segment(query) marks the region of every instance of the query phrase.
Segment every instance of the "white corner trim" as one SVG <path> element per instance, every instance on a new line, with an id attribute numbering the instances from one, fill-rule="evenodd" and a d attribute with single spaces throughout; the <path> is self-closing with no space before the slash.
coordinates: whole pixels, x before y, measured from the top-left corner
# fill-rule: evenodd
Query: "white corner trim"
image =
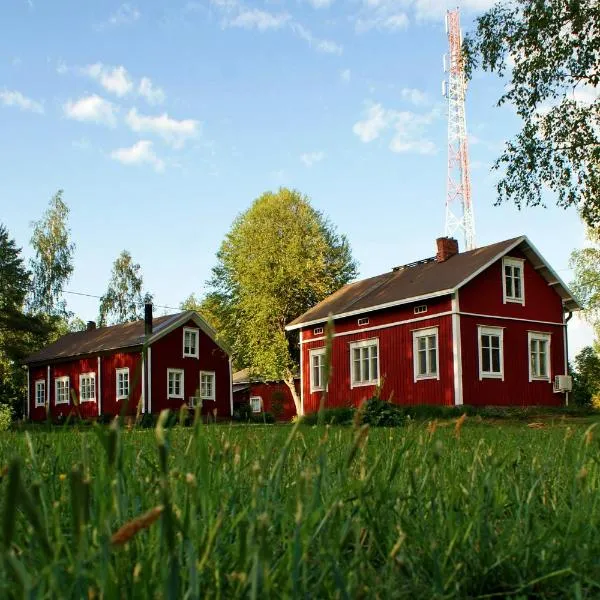
<path id="1" fill-rule="evenodd" d="M 26 398 L 25 413 L 27 418 L 29 419 L 30 415 L 31 397 L 30 374 L 29 366 L 28 365 L 25 367 L 26 373 Z"/>
<path id="2" fill-rule="evenodd" d="M 412 330 L 413 350 L 413 367 L 414 383 L 425 380 L 440 380 L 439 365 L 439 327 L 437 326 Z M 418 374 L 418 339 L 425 337 L 435 336 L 435 347 L 436 355 L 435 374 L 431 370 L 431 366 L 429 363 L 429 354 L 427 350 L 427 358 L 426 362 L 428 367 L 428 372 L 424 374 Z"/>
<path id="3" fill-rule="evenodd" d="M 301 329 L 299 333 L 300 364 L 300 416 L 304 415 L 304 367 L 303 369 L 304 361 L 303 334 L 303 330 Z"/>
<path id="4" fill-rule="evenodd" d="M 185 395 L 185 389 L 184 385 L 185 381 L 185 372 L 183 369 L 173 368 L 167 368 L 167 399 L 184 399 Z M 180 394 L 170 393 L 169 390 L 169 377 L 171 373 L 181 375 L 181 387 L 180 385 L 181 392 Z"/>
<path id="5" fill-rule="evenodd" d="M 97 398 L 98 396 L 97 402 L 98 416 L 102 415 L 102 387 L 101 364 L 101 357 L 100 354 L 97 358 L 97 369 L 98 373 L 97 388 Z"/>
<path id="6" fill-rule="evenodd" d="M 462 365 L 461 332 L 461 326 L 459 300 L 459 293 L 458 289 L 453 296 L 452 301 L 452 337 L 453 359 L 454 398 L 455 400 L 455 405 L 463 405 L 463 388 Z"/>
<path id="7" fill-rule="evenodd" d="M 148 397 L 147 401 L 148 405 L 148 412 L 152 414 L 152 350 L 150 345 L 147 349 L 148 365 Z"/>
<path id="8" fill-rule="evenodd" d="M 183 354 L 183 358 L 199 358 L 199 342 L 200 328 L 184 327 L 183 330 L 182 340 Z M 195 334 L 195 343 L 194 347 L 193 352 L 186 352 L 186 333 L 191 333 Z"/>
<path id="9" fill-rule="evenodd" d="M 146 362 L 143 350 L 143 348 L 141 354 L 142 370 L 141 379 L 142 387 L 141 396 L 142 406 L 142 410 L 143 415 L 146 411 Z"/>
<path id="10" fill-rule="evenodd" d="M 47 409 L 50 410 L 51 402 L 51 368 L 49 364 L 47 367 L 47 383 L 46 387 L 47 397 Z"/>
<path id="11" fill-rule="evenodd" d="M 504 341 L 503 343 L 504 328 L 502 327 L 487 326 L 477 325 L 478 345 L 479 371 L 479 380 L 488 379 L 500 379 L 504 382 Z M 481 339 L 482 335 L 491 335 L 499 337 L 499 350 L 500 372 L 488 371 L 483 371 L 483 349 Z M 492 358 L 490 352 L 490 368 L 491 366 Z"/>
<path id="12" fill-rule="evenodd" d="M 229 388 L 230 410 L 230 416 L 233 417 L 234 410 L 233 399 L 233 380 L 232 361 L 231 356 L 228 357 L 229 365 Z"/>

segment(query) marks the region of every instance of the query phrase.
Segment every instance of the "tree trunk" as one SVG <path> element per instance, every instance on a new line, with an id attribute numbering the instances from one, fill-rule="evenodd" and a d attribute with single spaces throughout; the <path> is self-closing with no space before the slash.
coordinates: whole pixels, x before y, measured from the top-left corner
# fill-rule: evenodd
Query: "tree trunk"
<path id="1" fill-rule="evenodd" d="M 301 399 L 299 396 L 295 387 L 295 382 L 294 377 L 289 373 L 284 379 L 285 384 L 287 385 L 290 391 L 295 405 L 297 416 L 302 416 L 303 414 Z"/>

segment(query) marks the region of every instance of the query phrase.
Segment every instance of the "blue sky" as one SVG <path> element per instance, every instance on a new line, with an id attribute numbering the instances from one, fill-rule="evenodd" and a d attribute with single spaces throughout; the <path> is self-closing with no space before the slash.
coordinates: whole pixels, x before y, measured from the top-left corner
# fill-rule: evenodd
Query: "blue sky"
<path id="1" fill-rule="evenodd" d="M 444 233 L 447 122 L 445 100 L 441 97 L 442 57 L 447 45 L 444 24 L 444 9 L 457 3 L 438 0 L 146 0 L 137 2 L 56 0 L 5 0 L 0 9 L 0 218 L 29 256 L 30 221 L 39 218 L 53 193 L 61 187 L 71 210 L 72 236 L 77 245 L 75 271 L 68 290 L 100 295 L 105 291 L 113 260 L 125 247 L 141 265 L 146 286 L 155 296 L 155 303 L 175 307 L 192 292 L 202 295 L 216 252 L 233 219 L 261 193 L 283 185 L 298 188 L 349 237 L 363 277 L 433 254 L 435 238 Z M 518 121 L 511 107 L 495 107 L 504 82 L 478 73 L 469 86 L 467 109 L 477 241 L 481 245 L 525 233 L 567 282 L 572 277 L 567 268 L 570 251 L 584 243 L 584 231 L 574 210 L 532 208 L 519 212 L 512 204 L 495 208 L 494 176 L 489 169 L 505 141 L 518 130 Z M 85 320 L 97 317 L 98 300 L 68 294 L 68 306 Z M 461 3 L 463 31 L 471 29 L 474 17 L 494 3 L 490 0 L 466 0 Z M 571 330 L 571 350 L 591 340 L 590 328 L 575 320 Z"/>

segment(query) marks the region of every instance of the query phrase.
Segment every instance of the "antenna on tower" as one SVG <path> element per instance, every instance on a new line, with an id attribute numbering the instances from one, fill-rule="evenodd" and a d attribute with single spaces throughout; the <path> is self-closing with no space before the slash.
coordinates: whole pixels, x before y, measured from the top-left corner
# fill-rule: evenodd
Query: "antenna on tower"
<path id="1" fill-rule="evenodd" d="M 449 49 L 448 57 L 444 56 L 444 69 L 448 74 L 448 82 L 443 82 L 442 90 L 448 101 L 448 165 L 445 236 L 455 236 L 457 231 L 464 233 L 465 250 L 475 249 L 475 228 L 471 194 L 470 174 L 465 109 L 466 84 L 462 51 L 462 38 L 459 9 L 447 10 L 446 19 L 446 30 L 448 35 Z"/>

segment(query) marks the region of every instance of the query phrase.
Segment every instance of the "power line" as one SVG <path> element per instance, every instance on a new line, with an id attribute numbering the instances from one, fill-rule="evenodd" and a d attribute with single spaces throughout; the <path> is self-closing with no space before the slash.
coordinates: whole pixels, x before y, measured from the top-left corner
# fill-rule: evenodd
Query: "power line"
<path id="1" fill-rule="evenodd" d="M 79 296 L 87 297 L 101 300 L 102 296 L 82 292 L 78 292 L 69 290 L 64 290 L 64 293 Z M 182 311 L 181 307 L 174 307 L 165 305 L 161 305 L 153 303 L 153 306 L 157 308 L 162 308 L 171 310 Z"/>

